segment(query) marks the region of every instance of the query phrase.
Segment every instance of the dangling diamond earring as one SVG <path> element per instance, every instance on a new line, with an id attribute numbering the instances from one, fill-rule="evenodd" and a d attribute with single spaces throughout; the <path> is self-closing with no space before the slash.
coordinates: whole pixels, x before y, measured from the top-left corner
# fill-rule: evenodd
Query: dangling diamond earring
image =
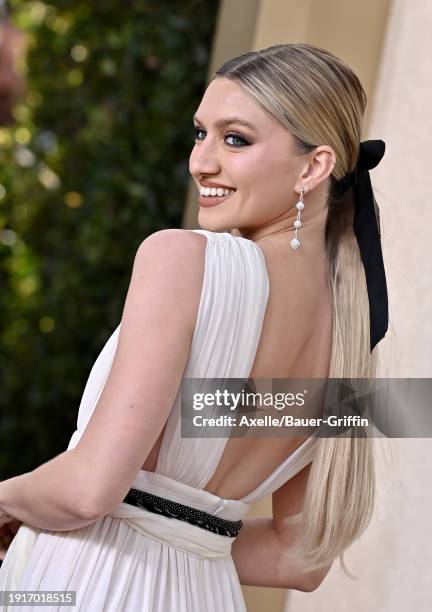
<path id="1" fill-rule="evenodd" d="M 300 242 L 297 237 L 298 230 L 302 225 L 300 218 L 300 213 L 304 208 L 304 189 L 301 189 L 300 200 L 297 202 L 296 207 L 298 211 L 297 214 L 297 218 L 294 222 L 294 236 L 290 243 L 293 249 L 299 248 Z"/>

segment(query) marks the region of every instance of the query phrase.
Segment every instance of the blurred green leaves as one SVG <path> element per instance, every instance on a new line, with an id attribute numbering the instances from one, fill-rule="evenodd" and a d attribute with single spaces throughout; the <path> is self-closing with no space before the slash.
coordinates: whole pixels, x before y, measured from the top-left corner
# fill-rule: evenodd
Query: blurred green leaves
<path id="1" fill-rule="evenodd" d="M 188 159 L 192 146 L 192 116 L 203 94 L 210 48 L 218 5 L 217 0 L 144 0 L 127 2 L 52 2 L 11 0 L 12 22 L 26 33 L 27 53 L 17 69 L 26 77 L 26 92 L 13 108 L 15 124 L 0 131 L 0 479 L 26 471 L 65 449 L 75 426 L 80 399 L 92 364 L 104 343 L 120 321 L 136 248 L 147 235 L 165 227 L 180 227 L 188 179 Z"/>

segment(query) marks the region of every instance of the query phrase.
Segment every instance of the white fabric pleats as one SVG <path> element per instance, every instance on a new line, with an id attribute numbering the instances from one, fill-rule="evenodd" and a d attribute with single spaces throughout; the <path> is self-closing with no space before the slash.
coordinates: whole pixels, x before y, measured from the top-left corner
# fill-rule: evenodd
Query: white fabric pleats
<path id="1" fill-rule="evenodd" d="M 47 531 L 22 525 L 10 546 L 0 571 L 0 590 L 75 590 L 77 606 L 71 609 L 87 612 L 244 612 L 246 608 L 231 552 L 233 538 L 213 533 L 183 521 L 163 516 L 122 503 L 108 515 L 83 528 L 64 532 Z M 249 378 L 256 354 L 269 294 L 269 281 L 264 254 L 252 241 L 225 233 L 215 233 L 205 230 L 191 230 L 202 234 L 207 238 L 204 279 L 196 327 L 184 378 Z M 218 508 L 222 498 L 203 490 L 215 471 L 228 438 L 181 438 L 180 399 L 179 390 L 167 422 L 155 472 L 139 471 L 133 487 L 212 513 Z M 251 493 L 239 500 L 224 500 L 225 506 L 217 515 L 230 521 L 244 518 L 252 502 L 274 491 L 312 460 L 316 438 L 309 438 Z M 92 368 L 80 404 L 76 428 L 67 449 L 75 448 L 87 425 L 108 377 L 115 354 L 120 324 L 107 341 Z M 27 612 L 37 608 L 14 606 L 3 609 Z M 61 612 L 65 607 L 44 605 L 44 610 Z"/>

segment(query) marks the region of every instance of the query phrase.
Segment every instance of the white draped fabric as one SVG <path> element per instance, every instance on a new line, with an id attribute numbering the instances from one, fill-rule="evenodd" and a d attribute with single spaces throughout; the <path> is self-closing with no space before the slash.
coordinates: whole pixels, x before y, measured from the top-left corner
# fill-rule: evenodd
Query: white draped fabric
<path id="1" fill-rule="evenodd" d="M 111 513 L 83 528 L 64 532 L 48 531 L 22 525 L 9 548 L 0 571 L 0 590 L 76 590 L 76 605 L 73 609 L 85 612 L 239 612 L 247 610 L 231 554 L 233 538 L 211 532 L 185 522 L 121 503 Z M 205 230 L 192 230 L 207 237 L 204 279 L 196 327 L 184 378 L 249 378 L 256 354 L 269 294 L 269 280 L 264 255 L 259 246 L 247 239 Z M 309 438 L 251 493 L 238 500 L 226 500 L 203 490 L 215 472 L 228 438 L 181 438 L 180 390 L 167 421 L 155 472 L 139 471 L 133 487 L 213 514 L 224 502 L 224 508 L 216 513 L 221 519 L 238 520 L 244 517 L 252 502 L 272 493 L 313 459 L 316 437 Z M 115 353 L 120 328 L 120 324 L 107 341 L 92 368 L 80 404 L 76 429 L 67 448 L 76 446 L 92 414 L 108 377 Z M 65 610 L 59 606 L 46 606 L 44 610 Z M 22 610 L 19 605 L 4 610 Z M 23 612 L 36 609 L 25 605 Z"/>

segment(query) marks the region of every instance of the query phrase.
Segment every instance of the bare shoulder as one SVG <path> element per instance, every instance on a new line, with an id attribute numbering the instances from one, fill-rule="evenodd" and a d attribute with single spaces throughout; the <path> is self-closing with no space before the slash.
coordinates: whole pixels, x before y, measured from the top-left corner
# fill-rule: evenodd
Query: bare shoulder
<path id="1" fill-rule="evenodd" d="M 205 263 L 206 237 L 201 234 L 185 229 L 170 228 L 154 232 L 144 239 L 139 246 L 135 255 L 132 277 L 142 281 L 146 281 L 146 286 L 150 285 L 154 288 L 155 294 L 170 300 L 172 306 L 183 313 L 194 329 L 197 317 L 203 283 Z"/>
<path id="2" fill-rule="evenodd" d="M 143 253 L 150 255 L 153 253 L 161 256 L 163 261 L 168 261 L 174 259 L 180 262 L 188 261 L 190 263 L 205 254 L 206 242 L 206 238 L 201 234 L 186 229 L 172 228 L 167 228 L 153 233 L 144 239 L 139 246 L 137 253 L 139 256 Z"/>

